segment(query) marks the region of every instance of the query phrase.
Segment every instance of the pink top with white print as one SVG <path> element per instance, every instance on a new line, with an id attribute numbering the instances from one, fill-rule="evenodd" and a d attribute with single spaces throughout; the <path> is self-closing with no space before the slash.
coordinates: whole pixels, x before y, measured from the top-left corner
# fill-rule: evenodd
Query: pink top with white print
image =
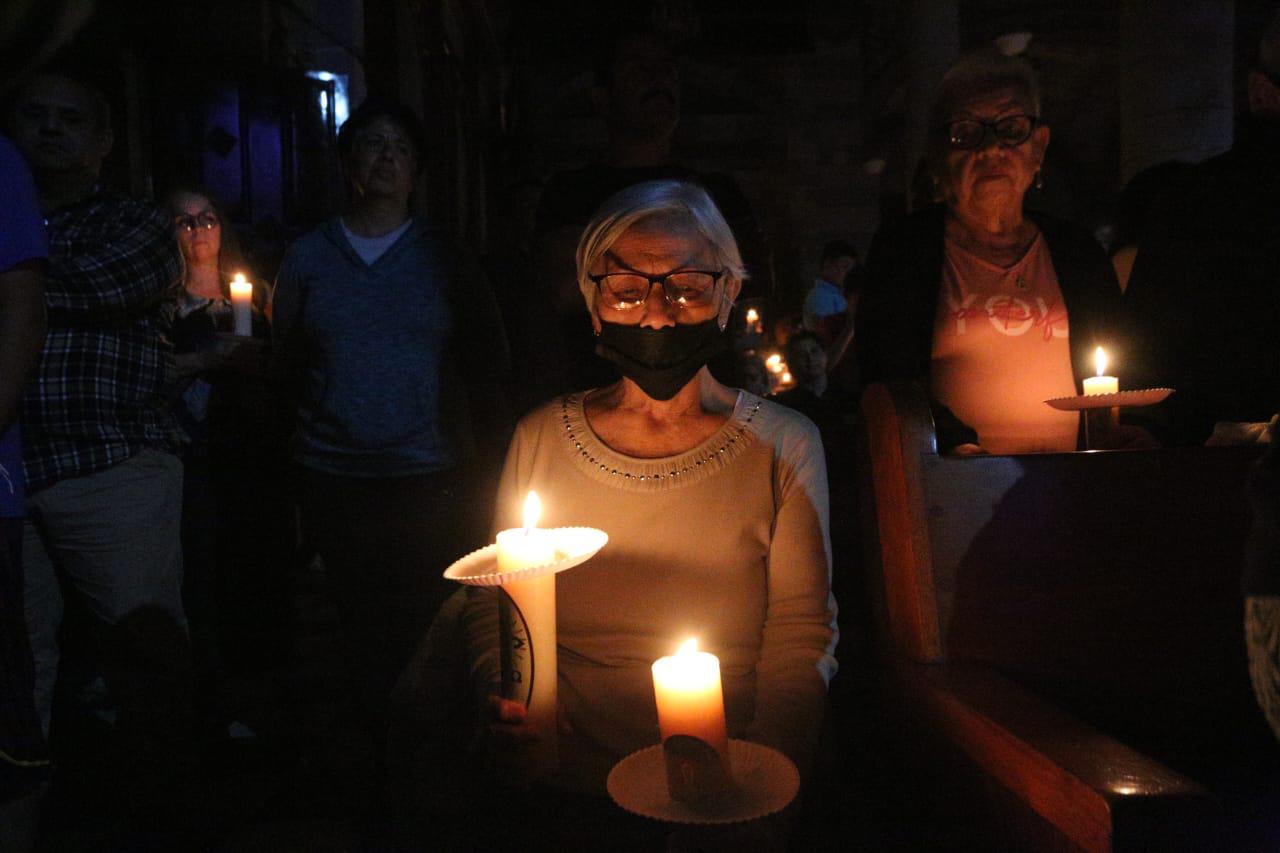
<path id="1" fill-rule="evenodd" d="M 1070 451 L 1076 448 L 1078 417 L 1075 412 L 1062 412 L 1045 405 L 1044 400 L 1076 394 L 1071 362 L 1068 316 L 1047 244 L 1038 234 L 1023 257 L 1009 269 L 993 265 L 947 239 L 935 323 L 931 371 L 932 393 L 962 421 L 977 430 L 982 448 L 996 454 Z"/>

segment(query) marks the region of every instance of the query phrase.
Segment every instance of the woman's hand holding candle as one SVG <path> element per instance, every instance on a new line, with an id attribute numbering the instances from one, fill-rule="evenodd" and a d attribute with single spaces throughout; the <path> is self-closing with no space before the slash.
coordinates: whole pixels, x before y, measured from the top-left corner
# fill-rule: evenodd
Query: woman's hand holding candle
<path id="1" fill-rule="evenodd" d="M 530 747 L 531 773 L 548 772 L 556 766 L 557 670 L 555 575 L 550 572 L 530 577 L 515 577 L 503 585 L 500 606 L 500 639 L 502 696 L 491 704 L 503 738 L 511 745 L 520 742 Z M 523 527 L 500 531 L 497 537 L 497 567 L 500 573 L 514 573 L 553 563 L 557 556 L 555 531 L 539 529 L 537 523 L 542 509 L 537 493 L 529 491 L 523 510 Z"/>

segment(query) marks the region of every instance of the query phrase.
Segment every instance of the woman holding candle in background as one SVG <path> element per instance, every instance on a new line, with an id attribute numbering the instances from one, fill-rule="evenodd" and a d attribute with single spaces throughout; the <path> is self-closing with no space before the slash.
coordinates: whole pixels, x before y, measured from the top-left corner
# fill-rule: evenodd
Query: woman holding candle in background
<path id="1" fill-rule="evenodd" d="M 203 441 L 213 381 L 225 370 L 261 374 L 262 343 L 270 336 L 266 310 L 269 294 L 267 286 L 253 282 L 219 205 L 204 190 L 180 186 L 169 193 L 167 205 L 174 218 L 174 233 L 184 256 L 183 289 L 177 306 L 173 329 L 174 353 L 175 408 L 189 441 Z M 233 293 L 237 276 L 251 287 L 249 329 L 237 328 L 238 306 L 244 301 L 239 293 Z"/>
<path id="2" fill-rule="evenodd" d="M 172 333 L 174 342 L 173 401 L 184 435 L 184 508 L 182 533 L 184 552 L 184 605 L 188 614 L 196 669 L 196 708 L 213 735 L 226 737 L 231 714 L 219 708 L 216 693 L 224 646 L 236 644 L 260 660 L 269 645 L 280 646 L 288 585 L 283 575 L 289 540 L 283 472 L 277 460 L 281 452 L 280 429 L 273 426 L 274 406 L 267 391 L 265 358 L 267 287 L 253 281 L 224 215 L 209 193 L 192 187 L 177 187 L 167 195 L 176 237 L 184 257 L 183 291 L 177 304 Z M 235 614 L 239 630 L 222 636 L 220 614 Z M 237 275 L 252 291 L 241 312 L 235 281 Z M 245 637 L 245 627 L 262 635 Z"/>
<path id="3" fill-rule="evenodd" d="M 543 502 L 542 526 L 583 525 L 607 531 L 610 543 L 587 563 L 558 577 L 560 768 L 551 783 L 602 794 L 606 775 L 618 758 L 660 741 L 651 665 L 690 636 L 720 660 L 728 733 L 779 748 L 804 768 L 817 737 L 829 678 L 835 670 L 835 605 L 830 593 L 826 473 L 817 429 L 801 415 L 715 381 L 704 364 L 725 345 L 724 329 L 745 273 L 736 242 L 717 207 L 700 187 L 678 181 L 651 181 L 620 191 L 600 207 L 578 245 L 578 279 L 604 356 L 618 365 L 624 377 L 612 386 L 565 396 L 541 407 L 522 421 L 509 450 L 499 492 L 497 528 L 518 528 L 524 494 L 535 489 Z M 483 693 L 497 693 L 497 608 L 489 591 L 472 587 L 463 617 L 475 676 Z M 558 736 L 523 726 L 523 705 L 490 698 L 507 747 L 523 738 Z"/>
<path id="4" fill-rule="evenodd" d="M 858 359 L 864 382 L 904 379 L 924 381 L 934 402 L 940 450 L 1004 453 L 1075 450 L 1078 444 L 1078 414 L 1051 409 L 1044 400 L 1079 395 L 1083 377 L 1092 373 L 1095 346 L 1118 347 L 1109 332 L 1118 310 L 1120 291 L 1106 254 L 1087 233 L 1049 217 L 1023 211 L 1027 191 L 1038 185 L 1051 132 L 1042 118 L 1038 83 L 1027 63 L 988 50 L 963 57 L 944 75 L 934 110 L 934 129 L 926 159 L 939 205 L 923 209 L 878 234 L 868 258 L 866 287 L 858 314 Z"/>

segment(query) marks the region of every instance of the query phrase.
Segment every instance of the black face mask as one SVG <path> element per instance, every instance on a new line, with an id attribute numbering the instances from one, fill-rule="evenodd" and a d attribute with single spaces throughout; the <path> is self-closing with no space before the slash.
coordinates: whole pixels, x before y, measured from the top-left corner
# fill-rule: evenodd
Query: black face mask
<path id="1" fill-rule="evenodd" d="M 716 319 L 696 324 L 679 324 L 661 329 L 602 322 L 596 353 L 617 365 L 624 376 L 632 380 L 650 397 L 657 400 L 669 400 L 694 377 L 698 370 L 724 347 L 724 336 Z"/>

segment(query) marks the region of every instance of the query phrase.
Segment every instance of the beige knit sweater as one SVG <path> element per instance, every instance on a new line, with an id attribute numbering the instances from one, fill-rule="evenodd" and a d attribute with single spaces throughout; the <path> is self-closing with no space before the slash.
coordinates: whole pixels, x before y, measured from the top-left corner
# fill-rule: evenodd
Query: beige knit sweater
<path id="1" fill-rule="evenodd" d="M 818 429 L 798 413 L 742 392 L 727 423 L 705 443 L 678 457 L 639 459 L 615 453 L 594 435 L 585 417 L 581 392 L 546 404 L 521 421 L 509 450 L 498 499 L 497 528 L 518 527 L 524 494 L 536 489 L 545 507 L 540 527 L 593 526 L 609 533 L 609 544 L 589 562 L 557 576 L 559 700 L 574 733 L 560 736 L 561 784 L 599 792 L 615 760 L 660 741 L 650 666 L 691 636 L 720 659 L 730 735 L 775 746 L 804 766 L 818 735 L 829 678 L 835 673 L 836 613 L 830 590 L 827 479 Z M 491 590 L 472 587 L 464 617 L 474 677 L 485 685 L 497 683 L 497 610 Z"/>

